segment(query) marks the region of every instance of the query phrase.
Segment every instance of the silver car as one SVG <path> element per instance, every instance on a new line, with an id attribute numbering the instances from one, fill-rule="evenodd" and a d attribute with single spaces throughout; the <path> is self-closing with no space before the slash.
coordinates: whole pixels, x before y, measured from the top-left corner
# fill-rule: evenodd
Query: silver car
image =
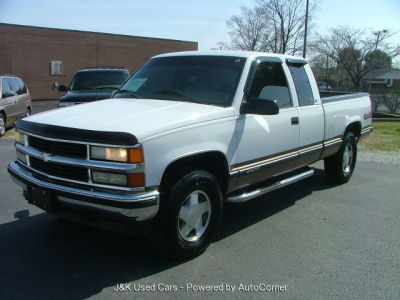
<path id="1" fill-rule="evenodd" d="M 0 75 L 0 137 L 4 135 L 7 127 L 12 125 L 15 120 L 26 116 L 30 115 L 32 111 L 32 104 L 30 95 L 28 90 L 23 80 L 15 76 L 9 75 Z"/>

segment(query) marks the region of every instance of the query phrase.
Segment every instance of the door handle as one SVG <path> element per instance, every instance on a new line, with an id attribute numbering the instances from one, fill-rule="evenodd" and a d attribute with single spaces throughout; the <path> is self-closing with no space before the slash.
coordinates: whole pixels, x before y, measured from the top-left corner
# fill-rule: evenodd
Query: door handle
<path id="1" fill-rule="evenodd" d="M 294 125 L 298 125 L 299 123 L 299 118 L 297 117 L 292 117 L 291 120 L 291 124 Z"/>

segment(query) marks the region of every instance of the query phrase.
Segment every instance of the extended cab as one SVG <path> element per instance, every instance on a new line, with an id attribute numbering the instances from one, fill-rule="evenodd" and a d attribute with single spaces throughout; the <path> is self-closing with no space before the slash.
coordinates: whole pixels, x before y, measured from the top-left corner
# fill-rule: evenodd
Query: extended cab
<path id="1" fill-rule="evenodd" d="M 355 167 L 358 140 L 371 132 L 371 106 L 368 94 L 345 94 L 321 99 L 313 74 L 306 60 L 288 56 L 262 53 L 221 51 L 217 52 L 187 52 L 167 54 L 153 57 L 132 76 L 115 95 L 113 101 L 102 101 L 35 115 L 15 123 L 17 160 L 9 164 L 8 172 L 22 187 L 28 202 L 66 218 L 107 228 L 118 226 L 123 229 L 149 232 L 151 239 L 160 251 L 174 257 L 190 257 L 205 251 L 220 224 L 224 201 L 237 202 L 245 201 L 311 176 L 313 172 L 309 165 L 324 158 L 326 175 L 330 179 L 343 184 L 349 180 Z"/>

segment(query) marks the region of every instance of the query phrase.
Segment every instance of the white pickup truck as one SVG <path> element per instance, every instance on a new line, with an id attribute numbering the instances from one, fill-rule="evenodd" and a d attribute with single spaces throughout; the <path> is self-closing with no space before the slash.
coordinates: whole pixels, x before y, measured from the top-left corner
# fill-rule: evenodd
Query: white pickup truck
<path id="1" fill-rule="evenodd" d="M 17 160 L 9 164 L 8 170 L 14 180 L 21 185 L 28 202 L 68 219 L 97 226 L 140 233 L 147 232 L 159 250 L 170 256 L 182 258 L 194 256 L 205 250 L 215 233 L 221 220 L 224 202 L 243 202 L 313 175 L 311 164 L 323 158 L 327 177 L 339 183 L 347 182 L 353 173 L 357 155 L 357 142 L 371 131 L 371 106 L 368 94 L 345 94 L 321 99 L 313 74 L 306 60 L 290 56 L 250 52 L 220 51 L 214 52 L 186 52 L 161 55 L 151 58 L 122 86 L 113 99 L 45 112 L 15 122 Z"/>

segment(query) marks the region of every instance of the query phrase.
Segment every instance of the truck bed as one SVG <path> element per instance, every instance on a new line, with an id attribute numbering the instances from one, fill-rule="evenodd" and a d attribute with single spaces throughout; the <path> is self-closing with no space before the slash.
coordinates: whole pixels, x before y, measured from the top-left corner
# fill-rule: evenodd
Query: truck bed
<path id="1" fill-rule="evenodd" d="M 348 100 L 361 97 L 368 96 L 368 93 L 358 92 L 350 92 L 330 91 L 326 91 L 324 92 L 320 92 L 320 96 L 323 103 L 336 102 L 334 101 Z"/>
<path id="2" fill-rule="evenodd" d="M 367 93 L 356 93 L 334 92 L 321 92 L 320 94 L 325 116 L 325 140 L 341 137 L 350 123 L 356 123 L 360 125 L 359 132 L 371 125 L 371 108 L 369 96 Z"/>

